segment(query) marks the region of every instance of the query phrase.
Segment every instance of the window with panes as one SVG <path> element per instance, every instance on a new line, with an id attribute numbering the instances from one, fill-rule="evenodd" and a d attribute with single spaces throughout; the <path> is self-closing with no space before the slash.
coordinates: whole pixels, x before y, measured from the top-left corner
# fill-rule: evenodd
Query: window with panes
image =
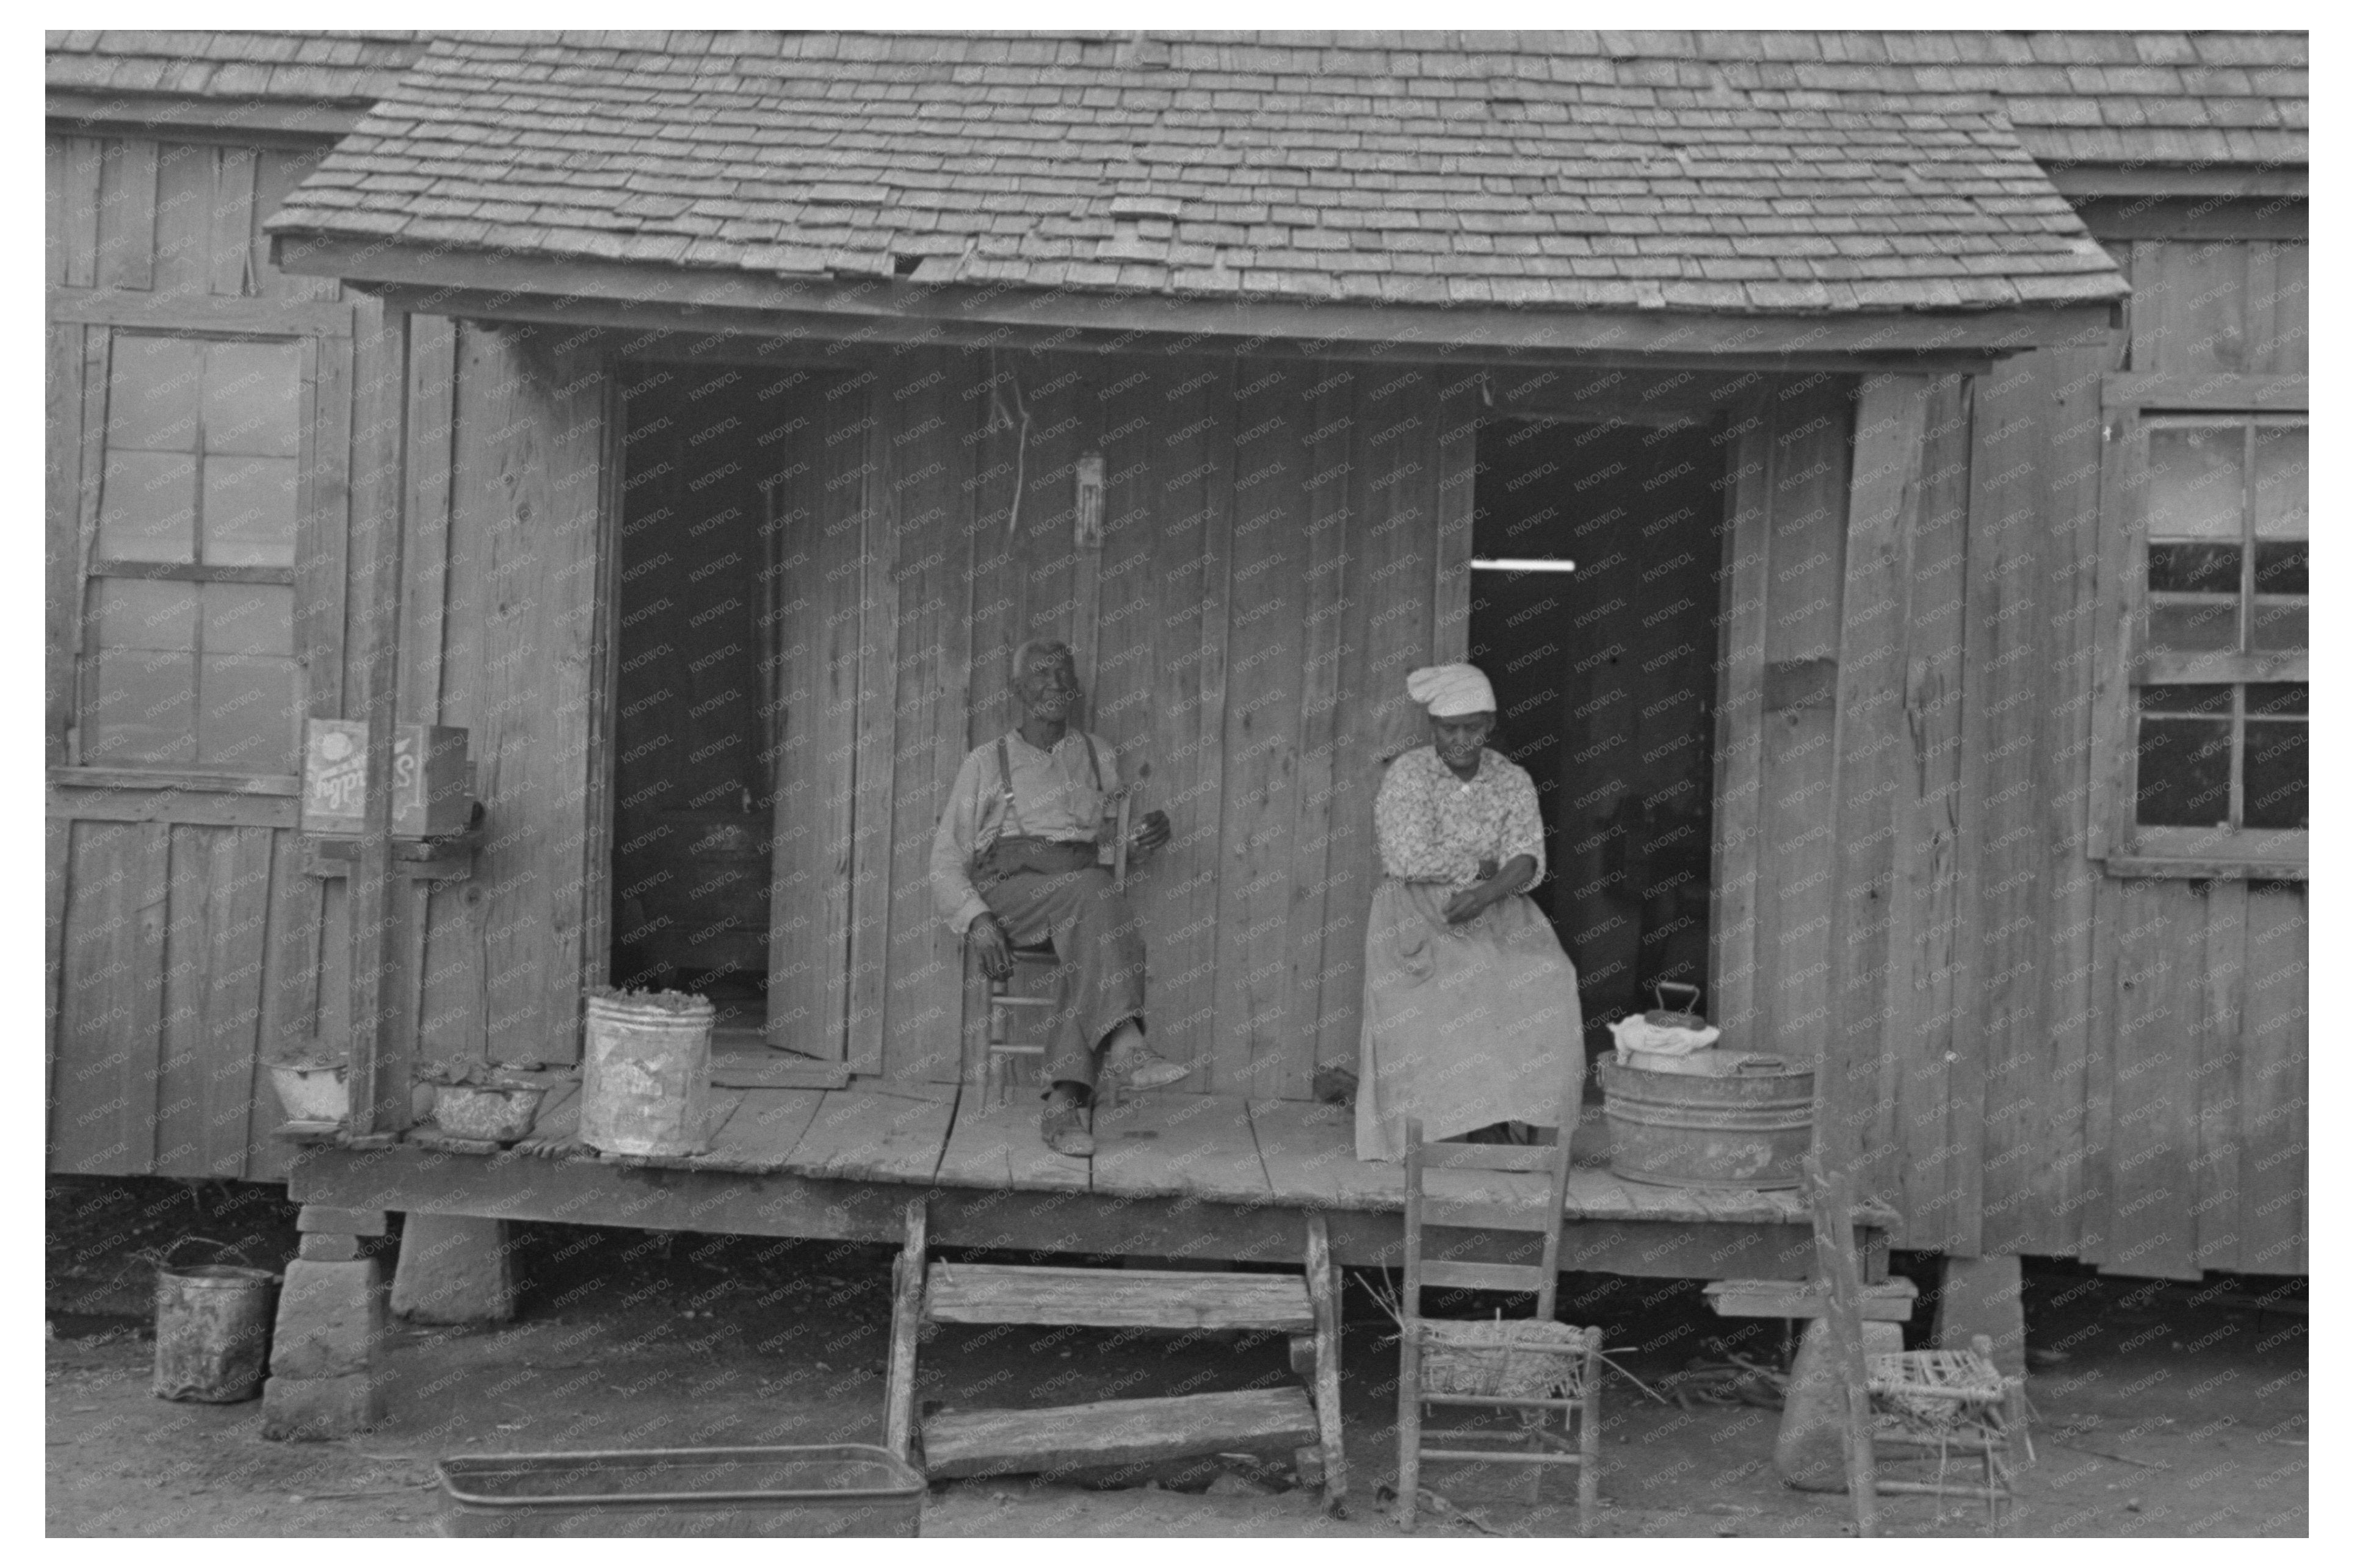
<path id="1" fill-rule="evenodd" d="M 2115 849 L 2137 856 L 2275 862 L 2304 859 L 2308 817 L 2308 423 L 2304 413 L 2148 412 L 2129 422 L 2128 511 L 2139 517 L 2131 571 L 2128 713 Z"/>
<path id="2" fill-rule="evenodd" d="M 102 463 L 87 562 L 78 687 L 79 762 L 86 766 L 162 767 L 230 773 L 286 774 L 296 770 L 301 695 L 294 646 L 295 572 L 305 345 L 303 339 L 226 338 L 117 330 L 108 354 Z"/>

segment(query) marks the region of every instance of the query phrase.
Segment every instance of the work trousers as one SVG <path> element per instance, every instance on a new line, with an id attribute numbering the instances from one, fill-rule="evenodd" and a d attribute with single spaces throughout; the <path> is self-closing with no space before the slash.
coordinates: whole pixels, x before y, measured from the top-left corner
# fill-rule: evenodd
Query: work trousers
<path id="1" fill-rule="evenodd" d="M 1044 1066 L 1047 1081 L 1083 1084 L 1092 1092 L 1097 1075 L 1097 1049 L 1119 1024 L 1133 1018 L 1142 1024 L 1147 959 L 1140 923 L 1107 869 L 1097 863 L 1093 843 L 1068 843 L 1033 839 L 1005 839 L 991 846 L 975 869 L 974 886 L 1015 946 L 1051 945 L 1058 961 L 1053 974 L 1055 990 Z"/>

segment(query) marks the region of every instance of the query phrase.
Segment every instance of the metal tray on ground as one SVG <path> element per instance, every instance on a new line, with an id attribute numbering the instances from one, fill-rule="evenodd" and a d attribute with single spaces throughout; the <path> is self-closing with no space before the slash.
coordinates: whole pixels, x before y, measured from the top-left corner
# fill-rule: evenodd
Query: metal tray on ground
<path id="1" fill-rule="evenodd" d="M 455 1537 L 739 1537 L 916 1536 L 926 1487 L 925 1478 L 891 1451 L 865 1444 L 472 1456 L 444 1459 L 436 1466 L 443 1494 L 442 1533 Z"/>

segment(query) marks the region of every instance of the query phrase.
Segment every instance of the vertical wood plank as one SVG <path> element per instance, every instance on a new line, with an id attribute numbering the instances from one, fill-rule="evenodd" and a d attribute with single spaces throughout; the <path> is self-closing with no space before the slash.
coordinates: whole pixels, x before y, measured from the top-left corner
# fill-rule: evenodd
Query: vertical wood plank
<path id="1" fill-rule="evenodd" d="M 1435 467 L 1437 567 L 1434 582 L 1432 652 L 1435 662 L 1457 662 L 1468 658 L 1473 582 L 1470 563 L 1474 554 L 1475 490 L 1480 381 L 1478 377 L 1432 373 L 1437 424 L 1430 438 L 1437 457 Z"/>
<path id="2" fill-rule="evenodd" d="M 1818 1068 L 1814 1145 L 1823 1171 L 1879 1192 L 1895 1176 L 1887 1140 L 1878 1136 L 1882 1093 L 1893 1072 L 1889 1006 L 1894 991 L 1890 976 L 1903 763 L 1906 652 L 1903 630 L 1914 517 L 1921 503 L 1925 437 L 1932 387 L 1925 376 L 1877 375 L 1863 378 L 1856 408 L 1839 616 L 1832 751 L 1835 769 L 1828 805 L 1834 849 L 1829 944 L 1830 1014 Z"/>
<path id="3" fill-rule="evenodd" d="M 2236 1218 L 2239 1246 L 2236 1267 L 2267 1273 L 2296 1273 L 2306 1271 L 2309 1201 L 2307 1072 L 2309 1037 L 2307 893 L 2301 887 L 2261 884 L 2247 893 L 2244 1007 L 2238 1060 L 2240 1176 Z"/>
<path id="4" fill-rule="evenodd" d="M 210 956 L 216 888 L 225 896 L 233 868 L 219 863 L 230 830 L 175 823 L 166 828 L 167 895 L 162 961 L 163 1009 L 152 1168 L 160 1175 L 185 1177 L 202 1175 L 201 1087 L 207 1033 L 204 1012 L 206 964 Z"/>
<path id="5" fill-rule="evenodd" d="M 2008 362 L 1980 385 L 1969 533 L 1966 637 L 1969 663 L 1963 696 L 1960 908 L 1972 913 L 1972 983 L 1961 997 L 1950 1093 L 1955 1137 L 1978 1148 L 1960 1165 L 1984 1184 L 1978 1202 L 1959 1215 L 1962 1245 L 1991 1253 L 2012 1253 L 2034 1144 L 2031 1125 L 2052 1086 L 2037 1081 L 2042 1063 L 2050 934 L 2041 927 L 2053 878 L 2050 846 L 2033 828 L 2050 770 L 2061 764 L 2040 748 L 2052 676 L 2041 663 L 2052 503 L 2045 437 L 2052 408 L 2048 355 Z"/>
<path id="6" fill-rule="evenodd" d="M 1764 719 L 1761 750 L 1761 866 L 1757 894 L 1759 989 L 1764 1006 L 1763 1030 L 1753 1035 L 1758 1045 L 1797 1063 L 1815 1060 L 1829 1020 L 1829 943 L 1836 851 L 1829 822 L 1834 709 L 1812 677 Z M 1816 670 L 1836 659 L 1848 472 L 1848 433 L 1853 418 L 1844 387 L 1829 384 L 1791 398 L 1777 409 L 1776 479 L 1772 496 L 1765 652 L 1769 666 Z"/>
<path id="7" fill-rule="evenodd" d="M 1721 645 L 1714 741 L 1716 762 L 1712 820 L 1710 975 L 1714 995 L 1711 1016 L 1733 1038 L 1758 1038 L 1759 1012 L 1757 897 L 1762 842 L 1763 701 L 1771 503 L 1776 451 L 1770 410 L 1760 407 L 1744 411 L 1728 429 L 1727 505 L 1720 573 Z"/>
<path id="8" fill-rule="evenodd" d="M 808 445 L 809 465 L 790 488 L 795 519 L 787 544 L 790 654 L 781 685 L 787 703 L 771 915 L 770 1038 L 823 1060 L 843 1060 L 847 1050 L 853 834 L 858 749 L 861 606 L 864 583 L 863 488 L 870 480 L 867 441 L 860 438 L 866 408 L 865 389 L 854 381 L 835 381 L 812 395 L 817 418 Z"/>
<path id="9" fill-rule="evenodd" d="M 1087 726 L 1118 751 L 1122 779 L 1131 787 L 1137 812 L 1168 809 L 1171 778 L 1160 767 L 1154 706 L 1154 630 L 1161 616 L 1175 608 L 1165 602 L 1155 567 L 1156 537 L 1170 514 L 1161 502 L 1169 475 L 1162 464 L 1173 397 L 1183 381 L 1203 373 L 1198 362 L 1152 355 L 1109 358 L 1103 366 L 1099 444 L 1105 463 L 1105 541 L 1095 574 L 1096 652 L 1086 680 Z M 1150 895 L 1171 876 L 1171 854 L 1165 850 L 1129 861 L 1129 906 L 1144 930 L 1148 965 L 1147 1028 L 1159 1029 L 1168 1010 L 1167 958 L 1160 919 L 1164 907 Z"/>
<path id="10" fill-rule="evenodd" d="M 468 331 L 461 345 L 451 529 L 453 585 L 458 557 L 478 552 L 482 561 L 463 573 L 469 595 L 480 594 L 464 635 L 479 640 L 479 653 L 445 662 L 444 712 L 464 715 L 489 829 L 472 886 L 485 982 L 481 1015 L 492 1060 L 566 1063 L 577 1059 L 582 989 L 599 971 L 602 955 L 589 952 L 593 906 L 606 896 L 591 774 L 610 765 L 596 747 L 605 719 L 608 638 L 599 600 L 610 511 L 601 475 L 607 450 L 606 375 L 594 349 L 554 349 L 527 329 Z M 462 641 L 453 596 L 452 650 Z"/>
<path id="11" fill-rule="evenodd" d="M 2309 269 L 2311 248 L 2307 243 L 2282 243 L 2268 246 L 2271 261 L 2271 287 L 2266 296 L 2269 318 L 2264 341 L 2264 354 L 2260 367 L 2274 374 L 2306 374 L 2309 369 L 2310 302 Z"/>
<path id="12" fill-rule="evenodd" d="M 62 196 L 62 282 L 69 287 L 87 288 L 95 284 L 98 260 L 101 176 L 104 143 L 95 137 L 77 136 L 65 138 Z"/>
<path id="13" fill-rule="evenodd" d="M 1333 940 L 1338 768 L 1342 735 L 1341 678 L 1348 600 L 1344 591 L 1351 531 L 1348 452 L 1355 400 L 1352 381 L 1334 385 L 1330 368 L 1319 366 L 1300 485 L 1304 508 L 1299 754 L 1288 840 L 1291 907 L 1285 938 L 1290 1004 L 1296 1014 L 1275 1096 L 1287 1098 L 1310 1097 L 1314 1072 L 1322 1065 L 1355 1068 L 1356 987 L 1362 959 Z"/>
<path id="14" fill-rule="evenodd" d="M 1958 808 L 1967 541 L 1975 387 L 1969 377 L 1935 379 L 1925 418 L 1922 486 L 1918 503 L 1908 510 L 1910 538 L 1899 613 L 1904 647 L 1903 706 L 1898 761 L 1894 882 L 1891 896 L 1890 1054 L 1901 1080 L 1882 1094 L 1895 1118 L 1885 1134 L 1899 1164 L 1900 1181 L 1886 1191 L 1900 1203 L 1906 1244 L 1961 1251 L 1975 1245 L 1977 1135 L 1955 1121 L 1950 1063 L 1959 1054 L 1955 1012 L 1959 991 L 1968 985 L 1970 950 L 1958 938 L 1966 918 L 1959 903 Z"/>
<path id="15" fill-rule="evenodd" d="M 204 143 L 175 142 L 162 148 L 157 174 L 157 195 L 153 228 L 153 286 L 156 291 L 178 297 L 203 296 L 211 291 L 216 208 L 220 162 L 226 149 Z"/>
<path id="16" fill-rule="evenodd" d="M 1148 933 L 1148 1023 L 1157 1053 L 1199 1068 L 1190 1083 L 1200 1084 L 1214 1061 L 1216 1016 L 1214 913 L 1220 874 L 1222 770 L 1218 766 L 1225 621 L 1227 496 L 1230 492 L 1235 366 L 1224 363 L 1189 374 L 1163 395 L 1167 429 L 1161 440 L 1151 559 L 1160 610 L 1151 621 L 1152 726 L 1134 761 L 1153 768 L 1153 800 L 1171 817 L 1172 840 L 1157 855 L 1150 875 L 1130 887 Z M 1215 659 L 1221 667 L 1214 676 L 1204 667 Z"/>
<path id="17" fill-rule="evenodd" d="M 1225 764 L 1235 523 L 1236 444 L 1247 384 L 1272 372 L 1238 359 L 1226 384 L 1210 388 L 1217 425 L 1206 437 L 1197 541 L 1201 557 L 1197 654 L 1185 681 L 1187 710 L 1193 715 L 1194 772 L 1200 792 L 1191 824 L 1202 834 L 1201 879 L 1193 885 L 1185 906 L 1186 927 L 1204 933 L 1197 949 L 1206 969 L 1195 989 L 1203 1022 L 1198 1031 L 1197 1059 L 1207 1059 L 1208 1071 L 1193 1081 L 1213 1090 L 1218 1084 L 1218 1058 L 1231 1052 L 1225 1035 L 1232 1023 L 1222 1009 L 1217 926 L 1225 882 L 1234 872 L 1225 853 L 1231 833 Z"/>
<path id="18" fill-rule="evenodd" d="M 2241 1266 L 2240 1192 L 2244 1155 L 2242 1146 L 2241 1063 L 2244 1042 L 2249 895 L 2243 880 L 2220 880 L 2211 885 L 2203 944 L 2191 954 L 2201 969 L 2200 1006 L 2194 1028 L 2196 1055 L 2194 1097 L 2197 1134 L 2190 1162 L 2194 1200 L 2185 1216 L 2194 1259 L 2200 1268 L 2234 1268 Z"/>
<path id="19" fill-rule="evenodd" d="M 451 464 L 457 373 L 456 324 L 443 317 L 413 315 L 410 323 L 408 438 L 403 456 L 406 486 L 404 579 L 400 588 L 403 627 L 398 656 L 397 702 L 402 723 L 455 723 L 441 713 L 450 606 Z M 421 925 L 408 939 L 415 961 L 407 967 L 400 1002 L 419 1038 L 443 1058 L 479 1058 L 467 1015 L 480 997 L 479 979 L 453 999 L 448 970 L 464 965 L 461 954 L 471 947 L 466 885 L 421 882 L 403 904 Z M 243 277 L 245 227 L 237 227 L 233 255 Z"/>
<path id="20" fill-rule="evenodd" d="M 2109 992 L 2096 979 L 2094 929 L 2103 868 L 2094 859 L 2089 805 L 2107 759 L 2095 732 L 2109 673 L 2101 643 L 2103 529 L 2101 493 L 2105 422 L 2099 397 L 2102 376 L 2122 362 L 2126 334 L 2104 332 L 2075 346 L 2048 350 L 2051 408 L 2041 456 L 2050 508 L 2044 564 L 2044 647 L 2052 679 L 2041 707 L 2041 744 L 2055 787 L 2037 791 L 2038 832 L 2052 866 L 2041 918 L 2046 929 L 2044 1021 L 2036 1069 L 2046 1086 L 2027 1118 L 2020 1145 L 2027 1195 L 2011 1212 L 2010 1242 L 2020 1253 L 2073 1255 L 2086 1207 L 2085 1132 L 2096 1014 Z"/>
<path id="21" fill-rule="evenodd" d="M 177 1173 L 228 1177 L 242 1176 L 252 1135 L 253 1091 L 265 987 L 274 832 L 265 828 L 212 829 L 199 1001 L 201 1042 L 196 1069 L 181 1089 L 166 1085 L 166 1092 L 192 1096 L 195 1114 L 185 1123 L 195 1151 L 187 1170 Z M 167 1122 L 163 1139 L 168 1149 L 181 1140 Z"/>
<path id="22" fill-rule="evenodd" d="M 445 317 L 412 315 L 406 461 L 408 485 L 406 578 L 402 588 L 404 629 L 399 659 L 399 714 L 404 722 L 438 723 L 440 714 L 451 549 L 450 516 L 457 372 L 455 324 Z"/>
<path id="23" fill-rule="evenodd" d="M 96 281 L 97 287 L 145 291 L 154 285 L 157 229 L 157 143 L 150 138 L 133 137 L 110 140 L 101 164 Z"/>
<path id="24" fill-rule="evenodd" d="M 105 439 L 110 416 L 109 406 L 113 333 L 93 327 L 78 334 L 81 347 L 79 484 L 76 497 L 71 564 L 73 610 L 64 628 L 74 662 L 75 690 L 65 736 L 65 761 L 77 764 L 82 760 L 79 678 L 86 612 L 88 567 L 94 557 L 103 484 Z"/>
<path id="25" fill-rule="evenodd" d="M 378 330 L 362 345 L 364 371 L 358 381 L 355 517 L 366 518 L 366 575 L 359 596 L 366 626 L 365 651 L 358 655 L 358 710 L 366 716 L 366 788 L 357 854 L 348 878 L 352 951 L 349 1035 L 350 1130 L 356 1136 L 399 1132 L 408 1125 L 414 1040 L 403 1034 L 399 994 L 412 980 L 402 972 L 401 925 L 407 901 L 396 887 L 391 846 L 393 763 L 401 620 L 409 331 L 406 312 L 386 312 Z"/>
<path id="26" fill-rule="evenodd" d="M 977 454 L 985 450 L 986 404 L 984 357 L 966 351 L 945 360 L 948 375 L 927 418 L 945 421 L 933 448 L 947 468 L 924 487 L 924 514 L 940 510 L 928 533 L 941 558 L 927 574 L 926 603 L 935 605 L 932 637 L 936 661 L 928 684 L 930 713 L 919 731 L 925 749 L 909 765 L 929 770 L 930 795 L 922 817 L 913 824 L 915 871 L 919 891 L 912 912 L 922 936 L 909 935 L 908 952 L 924 969 L 925 979 L 910 994 L 911 1021 L 938 1018 L 912 1027 L 917 1048 L 903 1074 L 895 1063 L 893 1075 L 956 1082 L 962 1075 L 965 993 L 962 942 L 946 928 L 930 901 L 928 858 L 932 836 L 966 750 L 972 723 L 976 667 L 991 652 L 976 641 L 975 607 L 979 535 L 984 525 L 977 506 Z"/>
<path id="27" fill-rule="evenodd" d="M 2153 879 L 2125 882 L 2119 946 L 2116 1046 L 2113 1063 L 2106 1223 L 2101 1266 L 2109 1272 L 2165 1277 L 2194 1277 L 2197 1272 L 2190 1229 L 2182 1220 L 2195 1199 L 2190 1162 L 2197 1148 L 2199 1036 L 2202 1007 L 2200 967 L 2185 959 L 2204 950 L 2207 885 Z"/>
<path id="28" fill-rule="evenodd" d="M 291 830 L 271 832 L 268 846 L 269 896 L 263 942 L 268 959 L 257 1030 L 259 1044 L 249 1080 L 248 1133 L 242 1176 L 250 1181 L 282 1180 L 289 1161 L 289 1146 L 268 1136 L 281 1119 L 267 1064 L 272 1053 L 291 1050 L 317 1034 L 318 954 L 323 925 L 318 879 L 302 873 L 300 835 Z"/>
<path id="29" fill-rule="evenodd" d="M 351 533 L 350 476 L 354 430 L 354 337 L 328 336 L 318 339 L 308 362 L 311 377 L 302 443 L 301 524 L 297 544 L 296 643 L 302 667 L 306 715 L 315 717 L 341 716 L 345 712 L 345 615 L 349 594 Z"/>
<path id="30" fill-rule="evenodd" d="M 921 361 L 906 356 L 863 398 L 864 443 L 865 471 L 860 490 L 861 508 L 856 705 L 847 1034 L 847 1058 L 854 1072 L 878 1075 L 883 1068 L 896 783 L 896 720 L 899 701 L 899 568 L 904 523 L 902 481 L 911 468 L 897 442 L 906 399 L 895 396 L 914 380 Z"/>
<path id="31" fill-rule="evenodd" d="M 69 736 L 76 723 L 77 669 L 84 582 L 80 545 L 81 493 L 83 484 L 84 327 L 51 324 L 47 333 L 45 438 L 45 541 L 46 629 L 44 758 L 50 765 L 68 761 Z"/>
<path id="32" fill-rule="evenodd" d="M 44 819 L 45 1105 L 54 1110 L 57 1099 L 57 1080 L 63 1033 L 65 937 L 71 897 L 71 852 L 74 823 L 70 819 L 49 813 Z"/>
<path id="33" fill-rule="evenodd" d="M 477 417 L 489 410 L 486 366 L 495 362 L 495 345 L 485 341 L 490 329 L 467 323 L 451 323 L 446 393 L 428 396 L 420 370 L 412 376 L 411 448 L 419 465 L 411 469 L 413 534 L 421 555 L 430 559 L 439 531 L 441 576 L 438 590 L 441 618 L 438 644 L 428 651 L 423 633 L 415 634 L 419 658 L 433 660 L 429 676 L 420 664 L 413 683 L 432 687 L 438 722 L 468 729 L 479 797 L 489 791 L 485 645 L 491 612 L 486 596 L 492 535 L 486 516 L 461 493 L 462 472 L 487 460 Z M 421 1027 L 447 1056 L 487 1057 L 488 935 L 485 901 L 497 893 L 483 885 L 479 863 L 474 880 L 435 885 L 427 903 L 428 932 L 421 994 Z M 429 318 L 416 317 L 413 358 L 422 366 L 437 355 Z M 428 434 L 444 399 L 450 429 L 446 449 Z M 437 452 L 448 475 L 444 485 L 433 471 Z"/>
<path id="34" fill-rule="evenodd" d="M 67 139 L 53 132 L 45 137 L 45 252 L 44 282 L 54 286 L 66 282 L 69 155 Z"/>
<path id="35" fill-rule="evenodd" d="M 208 254 L 208 285 L 216 296 L 239 297 L 255 292 L 252 276 L 258 154 L 250 148 L 224 147 L 218 152 L 214 200 L 211 205 Z"/>
<path id="36" fill-rule="evenodd" d="M 50 1121 L 51 1170 L 94 1174 L 136 1174 L 153 1171 L 164 1009 L 164 934 L 169 892 L 168 826 L 82 822 L 72 829 L 62 984 L 59 1061 Z"/>
<path id="37" fill-rule="evenodd" d="M 1284 1087 L 1289 966 L 1283 947 L 1291 912 L 1291 871 L 1286 839 L 1294 822 L 1300 667 L 1302 489 L 1303 397 L 1317 384 L 1318 365 L 1269 365 L 1255 373 L 1235 407 L 1225 718 L 1218 745 L 1224 768 L 1221 863 L 1216 910 L 1218 1024 L 1210 1088 L 1218 1093 L 1277 1098 Z"/>

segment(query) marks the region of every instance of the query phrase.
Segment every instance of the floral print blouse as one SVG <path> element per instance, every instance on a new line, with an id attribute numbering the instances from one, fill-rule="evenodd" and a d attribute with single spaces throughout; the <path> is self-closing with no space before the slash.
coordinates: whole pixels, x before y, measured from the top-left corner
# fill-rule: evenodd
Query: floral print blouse
<path id="1" fill-rule="evenodd" d="M 1390 764 L 1375 800 L 1375 823 L 1380 854 L 1386 875 L 1404 881 L 1445 883 L 1459 888 L 1475 884 L 1479 862 L 1492 859 L 1500 865 L 1523 853 L 1533 857 L 1536 872 L 1528 887 L 1541 881 L 1546 869 L 1536 789 L 1528 772 L 1491 750 L 1483 750 L 1479 770 L 1469 782 L 1458 778 L 1429 746 L 1401 754 Z"/>

